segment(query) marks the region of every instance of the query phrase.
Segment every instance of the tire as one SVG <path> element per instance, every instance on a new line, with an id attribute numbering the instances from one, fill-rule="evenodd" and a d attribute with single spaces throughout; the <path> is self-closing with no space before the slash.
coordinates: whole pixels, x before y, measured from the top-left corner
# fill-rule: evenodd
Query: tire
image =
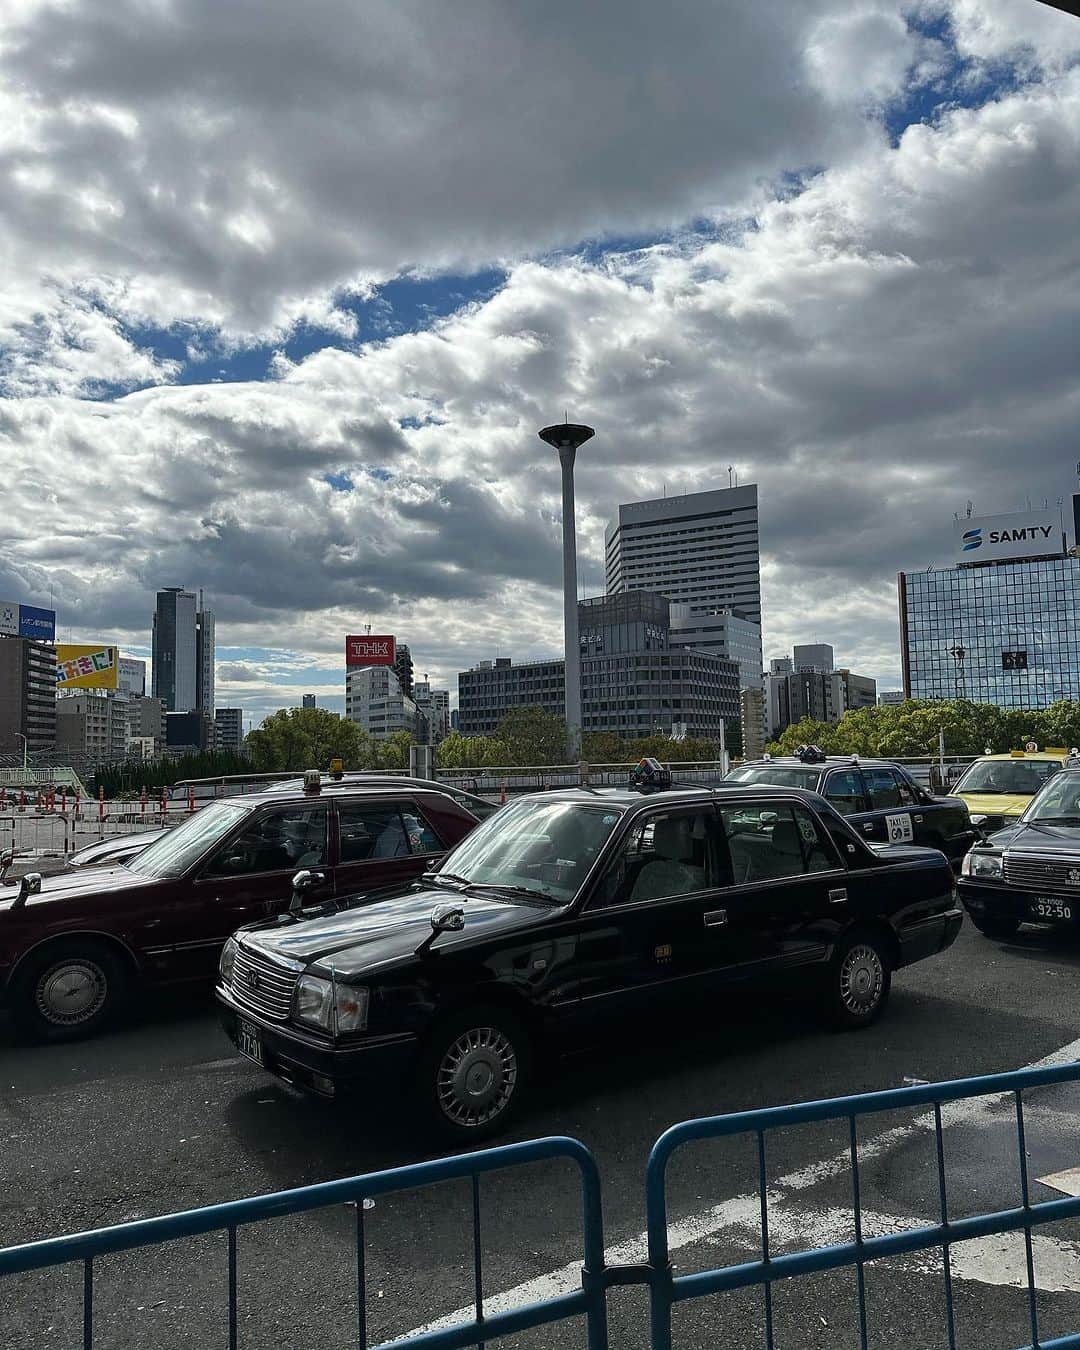
<path id="1" fill-rule="evenodd" d="M 970 916 L 973 924 L 981 934 L 992 940 L 1007 941 L 1015 936 L 1020 926 L 1020 920 L 1007 916 L 986 916 L 978 918 Z"/>
<path id="2" fill-rule="evenodd" d="M 533 1055 L 529 1034 L 519 1019 L 499 1007 L 477 1006 L 449 1015 L 438 1023 L 419 1058 L 414 1075 L 412 1102 L 422 1131 L 446 1141 L 467 1145 L 487 1139 L 503 1131 L 519 1109 L 531 1078 Z"/>
<path id="3" fill-rule="evenodd" d="M 880 1016 L 887 1003 L 891 987 L 892 966 L 891 955 L 885 940 L 878 933 L 864 931 L 850 934 L 841 943 L 828 967 L 826 1005 L 829 1020 L 839 1029 L 856 1029 L 870 1025 Z"/>
<path id="4" fill-rule="evenodd" d="M 9 991 L 9 999 L 13 1018 L 24 1036 L 42 1042 L 69 1041 L 93 1035 L 114 1017 L 127 1000 L 132 986 L 131 972 L 122 957 L 110 946 L 90 938 L 73 937 L 52 943 L 27 959 L 17 970 Z"/>

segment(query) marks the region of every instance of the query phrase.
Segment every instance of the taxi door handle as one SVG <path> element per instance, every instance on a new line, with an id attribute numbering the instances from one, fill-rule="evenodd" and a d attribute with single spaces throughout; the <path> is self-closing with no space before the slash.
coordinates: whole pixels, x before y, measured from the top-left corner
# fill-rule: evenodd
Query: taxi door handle
<path id="1" fill-rule="evenodd" d="M 831 903 L 841 903 L 847 900 L 847 892 L 845 888 L 839 888 L 837 889 L 830 889 L 828 893 L 828 898 Z"/>
<path id="2" fill-rule="evenodd" d="M 925 817 L 921 814 L 916 814 L 912 816 L 915 823 L 923 823 Z"/>
<path id="3" fill-rule="evenodd" d="M 707 928 L 719 927 L 727 925 L 728 921 L 727 909 L 720 909 L 715 911 L 704 913 L 704 923 Z"/>
<path id="4" fill-rule="evenodd" d="M 871 832 L 875 829 L 874 823 L 870 822 L 866 822 L 863 826 L 865 832 Z"/>

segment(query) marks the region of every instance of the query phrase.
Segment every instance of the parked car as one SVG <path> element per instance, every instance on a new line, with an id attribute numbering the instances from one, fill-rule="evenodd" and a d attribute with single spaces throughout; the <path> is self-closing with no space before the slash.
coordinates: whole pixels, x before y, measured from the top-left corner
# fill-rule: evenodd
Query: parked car
<path id="1" fill-rule="evenodd" d="M 912 842 L 941 850 L 956 869 L 980 833 L 972 823 L 967 803 L 955 796 L 934 796 L 921 787 L 902 766 L 886 760 L 846 756 L 829 756 L 811 745 L 793 756 L 768 757 L 743 764 L 731 772 L 724 781 L 738 783 L 764 783 L 820 792 L 867 841 L 886 843 Z"/>
<path id="2" fill-rule="evenodd" d="M 417 787 L 445 793 L 481 821 L 499 809 L 499 803 L 489 801 L 473 793 L 445 782 L 404 776 L 395 774 L 361 771 L 323 777 L 323 790 L 332 790 L 340 787 L 384 785 Z M 303 778 L 276 783 L 265 788 L 266 792 L 293 791 L 303 786 Z"/>
<path id="3" fill-rule="evenodd" d="M 966 802 L 972 815 L 981 818 L 982 830 L 993 833 L 1018 820 L 1034 797 L 1048 780 L 1062 768 L 1068 757 L 1066 750 L 1047 749 L 1041 752 L 1018 750 L 1003 754 L 985 755 L 975 760 L 956 783 L 954 793 Z"/>
<path id="4" fill-rule="evenodd" d="M 301 867 L 314 876 L 313 899 L 347 895 L 410 880 L 437 864 L 441 855 L 477 826 L 476 818 L 445 793 L 401 786 L 349 786 L 324 794 L 315 783 L 314 790 L 250 794 L 208 804 L 122 866 L 83 869 L 43 879 L 24 878 L 17 895 L 10 887 L 0 893 L 0 991 L 22 1031 L 39 1039 L 54 1040 L 89 1034 L 122 1008 L 134 987 L 213 979 L 222 945 L 236 927 L 286 908 L 290 878 Z"/>
<path id="5" fill-rule="evenodd" d="M 77 869 L 104 866 L 119 866 L 127 863 L 150 845 L 168 833 L 167 828 L 109 837 L 95 841 L 69 854 L 66 860 L 67 869 Z"/>
<path id="6" fill-rule="evenodd" d="M 717 788 L 562 790 L 520 797 L 482 824 L 421 882 L 357 904 L 347 900 L 301 910 L 307 878 L 297 877 L 293 913 L 243 928 L 224 946 L 216 994 L 226 1034 L 245 1055 L 288 1084 L 333 1099 L 361 1092 L 364 1112 L 378 1112 L 393 1089 L 406 1091 L 418 1116 L 436 1131 L 461 1143 L 482 1139 L 502 1128 L 523 1099 L 542 1038 L 605 1023 L 617 1032 L 626 1013 L 680 1000 L 699 1021 L 708 998 L 727 986 L 757 980 L 812 987 L 837 1023 L 865 1027 L 885 1006 L 893 970 L 942 951 L 954 940 L 962 921 L 948 864 L 940 851 L 908 846 L 872 848 L 821 795 L 751 783 Z"/>
<path id="7" fill-rule="evenodd" d="M 1080 936 L 1080 767 L 1073 767 L 1075 761 L 1049 779 L 1023 812 L 1018 821 L 994 833 L 966 856 L 958 886 L 958 895 L 977 929 L 988 937 L 1004 941 L 1014 936 L 1022 923 L 1049 927 L 1056 935 Z"/>

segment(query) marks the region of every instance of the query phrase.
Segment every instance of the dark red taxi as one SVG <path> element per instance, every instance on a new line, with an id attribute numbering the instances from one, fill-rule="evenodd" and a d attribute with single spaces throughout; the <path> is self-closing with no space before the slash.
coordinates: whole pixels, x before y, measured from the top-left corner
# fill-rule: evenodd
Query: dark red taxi
<path id="1" fill-rule="evenodd" d="M 123 1008 L 138 987 L 213 980 L 223 942 L 240 926 L 284 911 L 291 900 L 291 877 L 300 869 L 315 874 L 308 903 L 406 882 L 430 869 L 477 824 L 477 817 L 445 792 L 409 785 L 314 782 L 308 789 L 256 793 L 211 803 L 123 865 L 45 878 L 31 877 L 0 887 L 0 994 L 22 1032 L 38 1040 L 61 1040 L 91 1034 Z"/>

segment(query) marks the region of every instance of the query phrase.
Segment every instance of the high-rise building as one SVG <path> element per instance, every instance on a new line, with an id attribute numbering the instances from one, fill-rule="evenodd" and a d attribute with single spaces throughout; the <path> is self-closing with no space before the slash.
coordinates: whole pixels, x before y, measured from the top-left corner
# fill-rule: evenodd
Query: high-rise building
<path id="1" fill-rule="evenodd" d="M 316 702 L 316 695 L 311 693 L 305 693 L 302 697 L 302 709 L 315 709 L 317 705 Z"/>
<path id="2" fill-rule="evenodd" d="M 196 627 L 196 596 L 182 588 L 174 587 L 157 592 L 152 639 L 152 693 L 163 700 L 168 712 L 193 710 L 197 707 L 198 673 Z"/>
<path id="3" fill-rule="evenodd" d="M 866 707 L 876 706 L 877 696 L 876 680 L 870 677 L 857 675 L 844 667 L 835 672 L 840 677 L 842 690 L 844 711 L 855 710 Z"/>
<path id="4" fill-rule="evenodd" d="M 170 712 L 166 714 L 166 749 L 175 754 L 201 752 L 214 748 L 216 739 L 216 725 L 205 711 L 195 709 L 183 712 Z"/>
<path id="5" fill-rule="evenodd" d="M 418 726 L 417 734 L 422 743 L 437 745 L 449 734 L 449 690 L 433 688 L 428 679 L 422 681 L 414 681 L 413 696 L 421 722 Z"/>
<path id="6" fill-rule="evenodd" d="M 764 753 L 766 742 L 765 699 L 764 690 L 760 687 L 743 687 L 740 692 L 740 702 L 743 738 L 743 758 L 747 760 L 760 758 Z"/>
<path id="7" fill-rule="evenodd" d="M 166 745 L 166 707 L 163 699 L 151 697 L 132 698 L 127 705 L 129 720 L 129 739 L 143 741 L 147 739 L 152 740 L 154 753 L 160 754 Z"/>
<path id="8" fill-rule="evenodd" d="M 399 643 L 396 647 L 395 660 L 392 669 L 397 677 L 400 691 L 406 698 L 413 699 L 414 671 L 414 665 L 408 645 Z"/>
<path id="9" fill-rule="evenodd" d="M 770 662 L 770 672 L 765 678 L 765 723 L 768 736 L 777 737 L 786 727 L 803 719 L 834 723 L 848 710 L 874 705 L 876 701 L 876 681 L 845 668 L 834 670 L 834 651 L 830 644 L 804 644 L 793 647 L 793 658 L 773 658 Z"/>
<path id="10" fill-rule="evenodd" d="M 579 601 L 578 615 L 581 662 L 583 732 L 615 732 L 630 740 L 654 734 L 704 737 L 719 741 L 721 733 L 739 722 L 739 667 L 733 659 L 672 644 L 668 602 L 663 596 L 640 590 Z M 559 717 L 564 716 L 564 661 L 550 660 L 515 665 L 505 656 L 459 673 L 459 726 L 463 735 L 493 734 L 505 713 L 519 706 L 539 706 Z"/>
<path id="11" fill-rule="evenodd" d="M 778 658 L 771 658 L 769 666 L 769 674 L 773 675 L 790 674 L 794 668 L 793 662 L 791 657 L 780 657 Z"/>
<path id="12" fill-rule="evenodd" d="M 883 691 L 878 694 L 877 699 L 878 706 L 896 706 L 901 704 L 906 701 L 904 693 L 901 689 L 900 691 Z"/>
<path id="13" fill-rule="evenodd" d="M 214 613 L 204 608 L 200 590 L 200 607 L 196 615 L 196 708 L 213 720 L 215 709 L 216 623 Z"/>
<path id="14" fill-rule="evenodd" d="M 614 594 L 640 589 L 659 593 L 675 604 L 687 605 L 692 616 L 728 613 L 761 626 L 761 602 L 757 486 L 749 485 L 622 504 L 605 534 L 607 593 Z M 759 644 L 755 660 L 747 665 L 760 669 L 762 662 Z"/>
<path id="15" fill-rule="evenodd" d="M 85 691 L 67 695 L 56 700 L 56 743 L 58 749 L 70 750 L 86 757 L 89 762 L 103 764 L 122 761 L 126 758 L 130 732 L 128 700 L 108 697 L 97 691 Z"/>
<path id="16" fill-rule="evenodd" d="M 146 690 L 146 662 L 138 659 L 121 657 L 119 661 L 118 682 L 118 690 L 121 695 L 127 698 L 141 698 L 145 696 Z"/>
<path id="17" fill-rule="evenodd" d="M 672 603 L 670 607 L 670 640 L 672 645 L 714 653 L 738 664 L 740 686 L 760 689 L 762 685 L 762 642 L 760 625 L 744 618 L 732 610 L 723 610 L 704 615 L 694 615 L 689 605 Z"/>
<path id="18" fill-rule="evenodd" d="M 385 739 L 402 730 L 415 737 L 418 727 L 418 711 L 415 701 L 403 692 L 395 668 L 385 667 L 360 667 L 349 669 L 346 675 L 346 717 L 355 722 L 376 739 Z"/>
<path id="19" fill-rule="evenodd" d="M 214 717 L 216 728 L 216 743 L 218 749 L 239 753 L 243 745 L 243 710 L 239 708 L 216 708 Z"/>
<path id="20" fill-rule="evenodd" d="M 834 650 L 831 644 L 818 644 L 802 644 L 793 646 L 792 663 L 794 671 L 808 671 L 829 674 L 834 670 Z"/>
<path id="21" fill-rule="evenodd" d="M 22 756 L 25 749 L 28 753 L 52 749 L 56 743 L 56 649 L 54 644 L 16 636 L 0 636 L 0 752 Z"/>

